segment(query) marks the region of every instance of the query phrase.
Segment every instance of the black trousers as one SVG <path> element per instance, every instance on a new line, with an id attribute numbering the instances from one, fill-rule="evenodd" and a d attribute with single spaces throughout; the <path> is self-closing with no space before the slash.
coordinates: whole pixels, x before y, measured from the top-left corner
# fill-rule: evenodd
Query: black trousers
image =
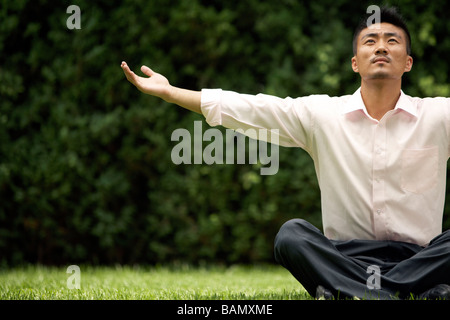
<path id="1" fill-rule="evenodd" d="M 336 298 L 341 299 L 356 297 L 370 299 L 389 299 L 398 298 L 402 299 L 419 294 L 439 284 L 450 284 L 450 229 L 433 239 L 427 247 L 422 247 L 418 245 L 404 242 L 392 241 L 359 240 L 341 241 L 329 240 L 314 226 L 302 219 L 293 219 L 284 224 L 275 238 L 274 251 L 275 260 L 291 272 L 294 277 L 303 285 L 310 295 L 315 296 L 317 286 L 321 285 L 332 292 Z"/>

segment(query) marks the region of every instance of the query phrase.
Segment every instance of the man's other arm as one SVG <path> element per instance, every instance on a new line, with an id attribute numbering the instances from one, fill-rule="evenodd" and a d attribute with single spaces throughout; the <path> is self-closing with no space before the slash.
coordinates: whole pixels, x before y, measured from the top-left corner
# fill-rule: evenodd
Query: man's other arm
<path id="1" fill-rule="evenodd" d="M 141 70 L 147 77 L 138 76 L 129 68 L 125 61 L 121 66 L 128 80 L 143 93 L 158 97 L 170 103 L 176 104 L 186 109 L 203 115 L 210 126 L 221 125 L 229 129 L 253 132 L 263 129 L 269 130 L 271 137 L 252 137 L 257 139 L 273 141 L 280 145 L 290 147 L 300 147 L 307 150 L 307 135 L 312 126 L 309 112 L 301 100 L 295 101 L 289 97 L 284 99 L 277 97 L 263 94 L 253 95 L 244 94 L 218 89 L 210 89 L 206 91 L 193 91 L 172 86 L 164 76 L 153 71 L 146 66 L 142 66 Z"/>

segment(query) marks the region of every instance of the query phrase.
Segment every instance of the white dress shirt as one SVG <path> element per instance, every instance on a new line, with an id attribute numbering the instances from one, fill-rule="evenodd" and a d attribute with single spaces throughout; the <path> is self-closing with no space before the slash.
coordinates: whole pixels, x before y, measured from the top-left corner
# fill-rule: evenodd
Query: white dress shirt
<path id="1" fill-rule="evenodd" d="M 322 215 L 325 236 L 334 240 L 362 239 L 403 241 L 425 246 L 436 236 L 441 233 L 446 187 L 446 173 L 450 138 L 450 98 L 417 98 L 406 95 L 402 92 L 394 110 L 388 111 L 379 122 L 368 114 L 359 89 L 352 95 L 333 97 L 325 95 L 313 95 L 294 99 L 289 97 L 284 99 L 263 94 L 249 95 L 216 89 L 203 89 L 201 109 L 210 126 L 220 125 L 232 129 L 277 129 L 279 144 L 288 147 L 302 147 L 313 159 L 321 193 Z"/>

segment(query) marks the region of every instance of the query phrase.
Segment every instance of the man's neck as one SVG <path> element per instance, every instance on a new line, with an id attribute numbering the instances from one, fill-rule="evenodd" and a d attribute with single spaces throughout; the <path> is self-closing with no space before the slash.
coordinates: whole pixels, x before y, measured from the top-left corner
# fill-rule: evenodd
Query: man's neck
<path id="1" fill-rule="evenodd" d="M 361 93 L 363 101 L 366 107 L 367 111 L 372 118 L 379 120 L 389 111 L 394 109 L 397 102 L 400 96 L 401 90 L 401 81 L 384 80 L 361 81 Z"/>

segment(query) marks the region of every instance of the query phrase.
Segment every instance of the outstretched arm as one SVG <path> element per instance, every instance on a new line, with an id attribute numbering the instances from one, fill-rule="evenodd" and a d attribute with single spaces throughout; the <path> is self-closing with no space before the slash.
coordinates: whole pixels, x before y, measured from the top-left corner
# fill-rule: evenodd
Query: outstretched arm
<path id="1" fill-rule="evenodd" d="M 142 66 L 141 71 L 149 78 L 136 75 L 129 67 L 126 62 L 122 62 L 121 67 L 125 74 L 126 78 L 142 92 L 151 95 L 158 97 L 170 103 L 176 104 L 191 111 L 201 114 L 201 92 L 183 89 L 172 86 L 164 76 L 153 71 L 146 66 Z"/>

